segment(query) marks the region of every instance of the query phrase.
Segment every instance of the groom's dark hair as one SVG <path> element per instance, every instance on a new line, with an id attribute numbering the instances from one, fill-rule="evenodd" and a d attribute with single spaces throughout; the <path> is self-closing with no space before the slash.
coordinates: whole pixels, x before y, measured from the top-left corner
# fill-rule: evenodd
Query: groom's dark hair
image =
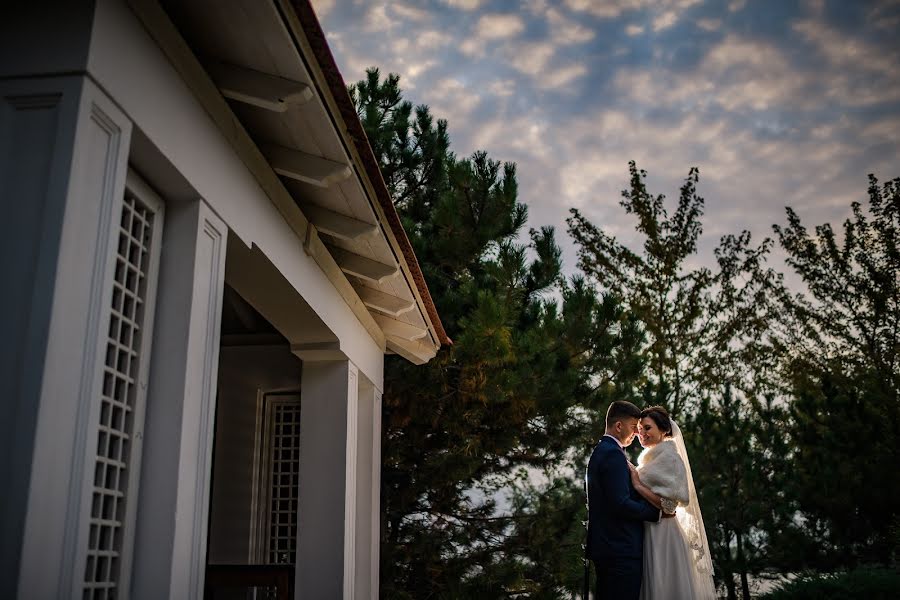
<path id="1" fill-rule="evenodd" d="M 617 421 L 620 421 L 626 418 L 632 418 L 639 419 L 641 416 L 641 410 L 635 405 L 627 401 L 613 401 L 610 405 L 607 411 L 605 424 L 607 429 L 611 429 Z"/>

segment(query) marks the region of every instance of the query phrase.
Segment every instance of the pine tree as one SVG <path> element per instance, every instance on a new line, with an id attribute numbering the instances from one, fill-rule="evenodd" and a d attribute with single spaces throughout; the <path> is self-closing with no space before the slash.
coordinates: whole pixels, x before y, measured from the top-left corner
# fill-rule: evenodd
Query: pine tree
<path id="1" fill-rule="evenodd" d="M 433 119 L 428 108 L 403 100 L 397 75 L 382 79 L 377 69 L 369 69 L 366 78 L 349 89 L 418 258 L 446 330 L 455 343 L 422 367 L 397 359 L 386 360 L 383 402 L 382 535 L 382 596 L 394 598 L 480 598 L 526 592 L 531 597 L 557 597 L 560 589 L 578 589 L 581 581 L 571 572 L 578 569 L 584 500 L 571 481 L 602 427 L 599 416 L 611 391 L 634 398 L 642 369 L 632 351 L 641 345 L 641 331 L 611 297 L 600 298 L 580 279 L 562 281 L 560 252 L 551 227 L 529 231 L 527 246 L 516 241 L 528 217 L 526 207 L 518 201 L 515 165 L 498 163 L 482 151 L 461 159 L 451 153 L 446 121 Z M 563 554 L 555 549 L 565 539 Z"/>

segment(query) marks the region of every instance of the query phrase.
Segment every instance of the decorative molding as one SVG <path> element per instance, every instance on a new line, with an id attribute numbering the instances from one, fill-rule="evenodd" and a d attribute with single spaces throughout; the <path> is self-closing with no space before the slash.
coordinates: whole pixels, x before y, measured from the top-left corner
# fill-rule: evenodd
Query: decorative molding
<path id="1" fill-rule="evenodd" d="M 353 172 L 349 165 L 275 144 L 262 144 L 261 150 L 274 171 L 283 176 L 320 187 L 327 187 L 333 183 L 339 182 L 350 178 Z"/>
<path id="2" fill-rule="evenodd" d="M 348 360 L 346 427 L 346 449 L 345 460 L 346 476 L 344 490 L 344 534 L 343 555 L 344 559 L 343 578 L 343 598 L 355 598 L 356 528 L 356 506 L 357 484 L 359 390 L 358 381 L 358 372 L 356 366 Z"/>
<path id="3" fill-rule="evenodd" d="M 208 293 L 205 299 L 205 323 L 203 354 L 203 371 L 201 381 L 200 431 L 197 437 L 197 476 L 195 480 L 190 573 L 190 596 L 198 598 L 203 595 L 205 573 L 210 485 L 212 468 L 211 460 L 214 428 L 221 316 L 224 292 L 225 246 L 227 242 L 227 227 L 201 199 L 199 215 L 201 222 L 197 246 L 205 242 L 210 247 L 209 264 L 195 266 L 194 277 L 202 276 L 209 277 Z"/>
<path id="4" fill-rule="evenodd" d="M 291 352 L 296 356 L 303 361 L 319 361 L 346 360 L 347 356 L 341 349 L 339 341 L 330 341 L 326 342 L 322 342 L 295 344 L 291 344 Z"/>
<path id="5" fill-rule="evenodd" d="M 268 441 L 265 432 L 267 424 L 267 416 L 265 394 L 259 386 L 256 391 L 255 420 L 252 460 L 250 522 L 250 538 L 248 546 L 248 564 L 256 564 L 261 562 L 262 550 L 262 525 L 260 516 L 267 497 L 263 490 L 268 477 L 263 468 L 263 458 L 267 452 Z"/>
<path id="6" fill-rule="evenodd" d="M 312 99 L 314 95 L 312 89 L 306 84 L 265 73 L 244 67 L 210 60 L 206 65 L 206 69 L 224 97 L 279 113 L 287 111 L 290 107 L 303 105 Z"/>
<path id="7" fill-rule="evenodd" d="M 373 404 L 372 417 L 372 465 L 371 520 L 370 578 L 369 583 L 373 598 L 378 598 L 380 568 L 380 519 L 381 513 L 380 508 L 381 454 L 382 416 L 382 393 L 379 389 L 372 386 L 372 400 Z"/>

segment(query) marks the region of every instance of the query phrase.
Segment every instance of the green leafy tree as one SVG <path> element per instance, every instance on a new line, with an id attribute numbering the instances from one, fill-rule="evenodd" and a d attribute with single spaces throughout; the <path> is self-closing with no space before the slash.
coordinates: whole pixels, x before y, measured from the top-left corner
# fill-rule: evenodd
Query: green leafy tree
<path id="1" fill-rule="evenodd" d="M 697 193 L 699 170 L 691 169 L 680 192 L 675 211 L 670 216 L 663 195 L 650 195 L 645 185 L 646 173 L 630 162 L 630 188 L 623 191 L 621 204 L 627 213 L 636 217 L 636 228 L 643 238 L 642 250 L 637 253 L 597 227 L 575 209 L 568 221 L 570 233 L 578 245 L 579 266 L 602 291 L 618 295 L 646 332 L 646 344 L 638 350 L 645 356 L 646 374 L 643 396 L 646 403 L 666 405 L 675 418 L 684 422 L 685 440 L 696 463 L 694 475 L 705 518 L 718 580 L 724 583 L 730 598 L 737 597 L 736 577 L 746 598 L 749 594 L 749 576 L 765 569 L 763 553 L 769 549 L 765 526 L 790 520 L 788 512 L 768 510 L 771 485 L 779 483 L 777 468 L 791 457 L 777 431 L 784 428 L 784 414 L 773 406 L 777 366 L 767 334 L 773 305 L 769 300 L 772 290 L 781 288 L 781 277 L 765 264 L 772 244 L 768 239 L 753 247 L 749 232 L 724 236 L 715 250 L 716 269 L 687 266 L 697 251 L 697 241 L 702 231 L 703 200 Z"/>
<path id="2" fill-rule="evenodd" d="M 895 499 L 900 492 L 900 479 L 887 475 L 900 458 L 900 267 L 900 178 L 880 185 L 874 176 L 869 175 L 868 206 L 852 203 L 852 216 L 844 222 L 841 240 L 829 224 L 819 225 L 811 235 L 796 212 L 787 208 L 787 225 L 773 227 L 792 267 L 807 288 L 802 293 L 782 293 L 783 312 L 776 337 L 784 360 L 784 379 L 791 397 L 792 435 L 797 455 L 794 485 L 806 529 L 812 541 L 807 559 L 814 567 L 831 568 L 869 561 L 888 562 L 896 545 L 889 528 L 899 518 Z"/>
<path id="3" fill-rule="evenodd" d="M 584 500 L 571 483 L 572 475 L 599 433 L 597 415 L 612 392 L 635 398 L 642 366 L 631 350 L 641 347 L 642 332 L 611 297 L 599 298 L 582 279 L 561 280 L 560 253 L 551 227 L 530 231 L 527 245 L 518 241 L 528 213 L 518 200 L 515 165 L 498 163 L 482 151 L 461 159 L 451 153 L 446 121 L 432 119 L 429 109 L 403 100 L 397 75 L 383 79 L 375 68 L 349 89 L 423 270 L 444 325 L 454 342 L 425 366 L 413 366 L 400 359 L 387 360 L 383 401 L 382 536 L 381 595 L 393 598 L 483 598 L 514 594 L 548 598 L 579 588 L 578 561 Z M 569 485 L 557 476 L 568 467 Z"/>
<path id="4" fill-rule="evenodd" d="M 767 355 L 759 345 L 767 326 L 767 290 L 778 281 L 777 275 L 764 265 L 772 244 L 768 239 L 757 247 L 752 246 L 750 232 L 725 236 L 716 250 L 717 272 L 705 267 L 688 268 L 686 261 L 697 253 L 697 241 L 702 231 L 703 198 L 697 195 L 698 169 L 692 168 L 681 189 L 675 212 L 669 216 L 663 195 L 652 196 L 646 189 L 646 172 L 638 169 L 633 160 L 629 163 L 630 187 L 623 191 L 621 204 L 626 213 L 637 217 L 636 229 L 644 238 L 641 252 L 635 252 L 593 224 L 575 208 L 567 222 L 570 234 L 578 245 L 579 266 L 600 288 L 622 298 L 628 310 L 636 316 L 647 333 L 646 354 L 650 376 L 645 395 L 646 402 L 664 404 L 675 416 L 698 403 L 703 394 L 722 388 L 726 381 L 744 388 L 756 387 L 759 381 L 746 369 L 750 358 Z"/>

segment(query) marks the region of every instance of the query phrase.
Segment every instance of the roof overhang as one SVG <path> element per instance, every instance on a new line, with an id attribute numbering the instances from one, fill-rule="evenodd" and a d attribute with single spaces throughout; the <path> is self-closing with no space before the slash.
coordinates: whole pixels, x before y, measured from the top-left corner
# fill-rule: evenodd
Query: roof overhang
<path id="1" fill-rule="evenodd" d="M 256 2 L 187 0 L 161 4 L 148 0 L 130 0 L 130 6 L 297 235 L 304 249 L 319 265 L 370 334 L 388 350 L 419 365 L 430 360 L 441 346 L 452 343 L 445 333 L 412 248 L 342 78 L 312 8 L 307 0 L 273 0 Z"/>

